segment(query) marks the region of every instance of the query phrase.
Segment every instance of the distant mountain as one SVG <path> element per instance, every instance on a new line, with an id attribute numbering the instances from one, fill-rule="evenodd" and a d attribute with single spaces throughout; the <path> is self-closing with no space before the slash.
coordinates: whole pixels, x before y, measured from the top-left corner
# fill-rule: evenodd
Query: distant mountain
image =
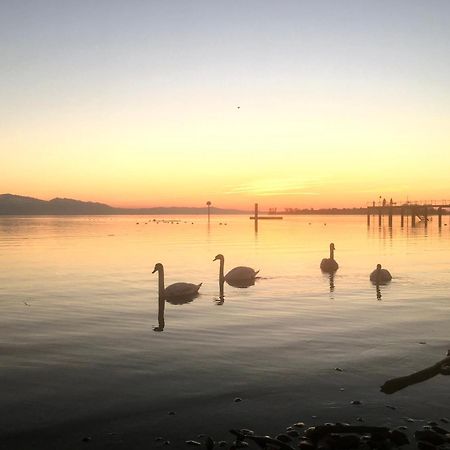
<path id="1" fill-rule="evenodd" d="M 136 214 L 162 215 L 167 214 L 207 214 L 207 207 L 165 207 L 143 208 L 116 208 L 103 203 L 91 202 L 86 202 L 72 199 L 62 198 L 55 198 L 49 201 L 28 197 L 10 194 L 0 194 L 0 215 L 105 215 Z M 211 213 L 216 214 L 235 214 L 244 213 L 244 211 L 229 209 L 223 209 L 211 207 Z"/>

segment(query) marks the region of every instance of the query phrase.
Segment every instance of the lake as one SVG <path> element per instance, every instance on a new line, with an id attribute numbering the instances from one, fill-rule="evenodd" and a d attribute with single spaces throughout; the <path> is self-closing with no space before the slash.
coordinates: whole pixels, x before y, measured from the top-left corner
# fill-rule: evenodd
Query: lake
<path id="1" fill-rule="evenodd" d="M 428 421 L 449 417 L 450 378 L 441 375 L 388 396 L 378 389 L 387 379 L 418 371 L 444 358 L 450 346 L 450 227 L 447 215 L 440 230 L 437 221 L 400 228 L 400 218 L 395 216 L 393 228 L 373 222 L 368 228 L 365 216 L 310 216 L 285 216 L 283 220 L 260 221 L 257 235 L 248 216 L 213 216 L 209 227 L 205 216 L 153 217 L 149 216 L 37 217 L 0 217 L 0 399 L 0 439 L 15 448 L 53 448 L 75 448 L 87 437 L 96 448 L 156 448 L 163 445 L 154 438 L 162 436 L 178 449 L 186 439 L 196 439 L 199 433 L 211 434 L 217 439 L 230 440 L 229 428 L 251 428 L 264 435 L 280 432 L 288 425 L 301 420 L 307 424 L 361 420 L 376 425 L 407 425 L 411 432 Z M 199 296 L 187 304 L 165 304 L 165 330 L 158 333 L 158 279 L 152 272 L 156 262 L 164 263 L 167 284 L 179 281 L 203 283 Z M 224 297 L 219 299 L 218 261 L 212 262 L 218 252 L 225 255 L 225 271 L 242 264 L 261 270 L 254 286 L 242 289 L 225 284 Z M 328 256 L 330 242 L 335 244 L 339 270 L 332 278 L 318 269 L 321 259 Z M 377 289 L 368 279 L 378 262 L 393 274 L 392 282 Z"/>

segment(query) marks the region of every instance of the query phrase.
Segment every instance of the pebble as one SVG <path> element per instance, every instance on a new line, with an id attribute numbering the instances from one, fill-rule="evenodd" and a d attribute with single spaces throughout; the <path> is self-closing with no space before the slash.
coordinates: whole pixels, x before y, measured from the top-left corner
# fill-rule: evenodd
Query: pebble
<path id="1" fill-rule="evenodd" d="M 293 427 L 299 428 L 303 428 L 305 427 L 305 423 L 303 422 L 298 422 L 294 424 Z"/>
<path id="2" fill-rule="evenodd" d="M 306 440 L 302 440 L 298 445 L 298 447 L 302 450 L 314 450 L 315 448 L 314 444 L 310 441 Z"/>
<path id="3" fill-rule="evenodd" d="M 207 450 L 213 450 L 215 445 L 214 440 L 209 436 L 207 436 L 205 442 L 205 446 Z"/>
<path id="4" fill-rule="evenodd" d="M 222 448 L 222 447 L 226 447 L 228 445 L 227 441 L 219 441 L 218 444 L 218 446 Z"/>
<path id="5" fill-rule="evenodd" d="M 256 433 L 252 430 L 248 429 L 241 429 L 238 431 L 243 434 L 248 436 L 252 436 Z"/>
<path id="6" fill-rule="evenodd" d="M 242 402 L 242 398 L 238 397 L 236 397 L 236 399 L 235 397 L 233 401 L 236 403 L 241 402 Z"/>
<path id="7" fill-rule="evenodd" d="M 163 437 L 159 436 L 160 437 L 156 437 L 155 440 L 155 441 L 159 442 L 157 441 L 162 441 L 165 439 Z"/>
<path id="8" fill-rule="evenodd" d="M 355 400 L 351 401 L 351 404 L 354 405 L 361 405 L 362 403 L 362 402 L 358 400 Z"/>
<path id="9" fill-rule="evenodd" d="M 188 445 L 195 446 L 201 446 L 201 443 L 197 441 L 193 440 L 188 440 L 184 442 Z"/>
<path id="10" fill-rule="evenodd" d="M 341 386 L 340 390 L 341 392 L 345 391 L 345 388 L 342 388 Z"/>
<path id="11" fill-rule="evenodd" d="M 440 434 L 445 435 L 449 434 L 450 432 L 450 431 L 447 430 L 441 427 L 436 424 L 432 426 L 432 430 Z"/>
<path id="12" fill-rule="evenodd" d="M 298 431 L 294 430 L 288 430 L 286 434 L 292 437 L 297 437 L 301 434 Z"/>
<path id="13" fill-rule="evenodd" d="M 279 440 L 279 441 L 287 443 L 292 441 L 292 438 L 286 434 L 278 434 L 275 439 Z"/>
<path id="14" fill-rule="evenodd" d="M 176 414 L 175 411 L 170 411 L 169 410 L 168 415 L 175 415 Z"/>
<path id="15" fill-rule="evenodd" d="M 83 438 L 82 441 L 83 442 L 88 443 L 86 442 L 90 442 L 92 441 L 92 437 L 88 436 L 87 436 Z"/>
<path id="16" fill-rule="evenodd" d="M 450 423 L 450 420 L 447 418 L 442 418 L 440 419 L 441 421 L 442 422 L 447 424 Z"/>
<path id="17" fill-rule="evenodd" d="M 404 425 L 402 426 L 397 427 L 398 430 L 408 430 L 408 427 Z"/>
<path id="18" fill-rule="evenodd" d="M 335 371 L 342 372 L 345 370 L 339 367 L 335 367 Z"/>
<path id="19" fill-rule="evenodd" d="M 396 410 L 396 407 L 392 405 L 384 405 L 388 408 L 394 410 Z"/>
<path id="20" fill-rule="evenodd" d="M 418 449 L 421 450 L 436 450 L 436 447 L 433 445 L 427 442 L 421 441 L 420 440 L 417 444 Z"/>
<path id="21" fill-rule="evenodd" d="M 164 441 L 163 444 L 164 446 L 168 446 L 171 445 L 171 442 L 168 440 Z"/>
<path id="22" fill-rule="evenodd" d="M 362 417 L 358 417 L 357 416 L 356 421 L 360 422 L 364 422 L 364 419 Z"/>

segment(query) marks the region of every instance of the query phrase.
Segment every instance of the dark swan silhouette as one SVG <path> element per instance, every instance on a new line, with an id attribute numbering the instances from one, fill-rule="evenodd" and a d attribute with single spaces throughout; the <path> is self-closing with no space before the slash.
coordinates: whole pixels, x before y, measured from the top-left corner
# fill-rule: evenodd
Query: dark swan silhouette
<path id="1" fill-rule="evenodd" d="M 334 243 L 330 243 L 330 257 L 328 258 L 323 258 L 320 264 L 320 269 L 324 272 L 329 272 L 327 273 L 335 272 L 339 267 L 338 263 L 335 261 L 334 256 L 334 252 L 335 248 Z"/>
<path id="2" fill-rule="evenodd" d="M 197 295 L 202 283 L 198 284 L 187 283 L 185 282 L 180 282 L 172 284 L 166 287 L 164 285 L 164 268 L 161 263 L 157 263 L 152 273 L 158 272 L 159 286 L 159 299 L 165 299 L 171 303 L 173 302 L 178 304 L 185 303 L 187 298 L 192 299 Z"/>
<path id="3" fill-rule="evenodd" d="M 248 287 L 254 284 L 256 275 L 260 272 L 249 267 L 241 266 L 236 267 L 231 270 L 224 276 L 224 256 L 221 254 L 217 254 L 213 261 L 220 260 L 219 277 L 219 283 L 226 281 L 230 285 L 236 287 Z"/>
<path id="4" fill-rule="evenodd" d="M 370 274 L 370 281 L 377 284 L 384 283 L 388 282 L 392 280 L 392 276 L 388 270 L 386 269 L 382 269 L 382 268 L 381 264 L 377 264 L 377 268 Z"/>

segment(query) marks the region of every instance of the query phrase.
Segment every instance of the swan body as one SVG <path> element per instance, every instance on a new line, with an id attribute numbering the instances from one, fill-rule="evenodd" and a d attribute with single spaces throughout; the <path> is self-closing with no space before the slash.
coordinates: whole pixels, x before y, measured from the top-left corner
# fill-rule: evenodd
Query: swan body
<path id="1" fill-rule="evenodd" d="M 159 297 L 166 299 L 176 298 L 187 297 L 195 296 L 198 292 L 202 284 L 203 283 L 197 284 L 182 282 L 175 283 L 170 285 L 166 287 L 164 285 L 164 269 L 162 263 L 157 263 L 152 273 L 158 272 L 159 280 Z"/>
<path id="2" fill-rule="evenodd" d="M 371 281 L 378 284 L 388 282 L 392 280 L 392 276 L 388 270 L 386 269 L 382 269 L 382 268 L 381 264 L 377 264 L 377 268 L 370 274 L 370 281 Z"/>
<path id="3" fill-rule="evenodd" d="M 226 281 L 230 284 L 242 284 L 242 282 L 254 281 L 255 277 L 260 272 L 249 267 L 243 266 L 239 266 L 232 269 L 224 276 L 224 257 L 222 254 L 218 254 L 213 261 L 220 260 L 219 281 Z"/>
<path id="4" fill-rule="evenodd" d="M 340 267 L 334 258 L 334 252 L 335 248 L 334 243 L 330 243 L 330 257 L 328 258 L 323 258 L 320 265 L 321 270 L 325 272 L 334 272 Z"/>

